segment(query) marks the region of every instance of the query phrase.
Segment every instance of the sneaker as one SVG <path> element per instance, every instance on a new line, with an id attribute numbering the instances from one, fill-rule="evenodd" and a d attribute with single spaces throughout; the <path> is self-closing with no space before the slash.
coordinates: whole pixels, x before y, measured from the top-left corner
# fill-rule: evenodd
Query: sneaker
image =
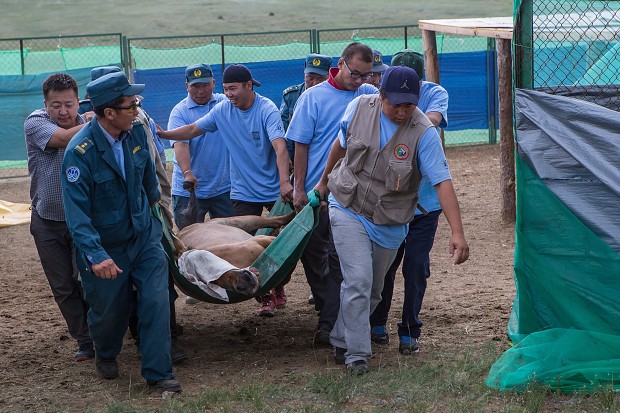
<path id="1" fill-rule="evenodd" d="M 80 362 L 95 359 L 95 354 L 92 342 L 88 342 L 80 344 L 78 349 L 74 356 L 75 362 Z"/>
<path id="2" fill-rule="evenodd" d="M 285 307 L 287 303 L 287 298 L 285 294 L 284 287 L 282 286 L 278 286 L 280 287 L 275 287 L 273 290 L 273 294 L 275 305 L 277 309 L 280 309 Z"/>
<path id="3" fill-rule="evenodd" d="M 367 361 L 363 360 L 357 360 L 353 362 L 348 364 L 347 365 L 347 371 L 349 374 L 356 375 L 361 375 L 365 374 L 369 372 L 369 367 Z"/>
<path id="4" fill-rule="evenodd" d="M 195 298 L 190 296 L 186 296 L 185 300 L 185 304 L 194 305 L 200 303 L 200 300 L 199 300 Z"/>
<path id="5" fill-rule="evenodd" d="M 315 304 L 315 300 L 313 296 L 313 294 L 310 294 L 308 298 L 307 302 L 309 305 L 313 305 Z"/>
<path id="6" fill-rule="evenodd" d="M 185 350 L 182 348 L 177 339 L 173 338 L 171 342 L 171 359 L 173 364 L 176 364 L 184 361 L 188 359 L 189 358 Z"/>
<path id="7" fill-rule="evenodd" d="M 400 336 L 399 352 L 404 355 L 408 355 L 419 352 L 418 338 L 405 336 Z"/>
<path id="8" fill-rule="evenodd" d="M 345 354 L 347 350 L 348 349 L 338 347 L 334 347 L 334 358 L 335 364 L 340 365 L 344 365 L 346 360 L 346 358 Z"/>
<path id="9" fill-rule="evenodd" d="M 257 311 L 257 315 L 264 317 L 271 317 L 275 316 L 276 308 L 275 302 L 271 294 L 267 294 L 261 298 L 261 306 Z"/>
<path id="10" fill-rule="evenodd" d="M 182 392 L 180 384 L 176 379 L 164 379 L 159 381 L 151 382 L 147 382 L 149 387 L 152 391 L 157 392 L 161 394 L 167 392 L 175 394 L 178 394 Z"/>
<path id="11" fill-rule="evenodd" d="M 105 379 L 109 380 L 114 379 L 118 377 L 118 365 L 116 359 L 105 359 L 98 358 L 96 361 L 96 368 L 99 374 Z"/>
<path id="12" fill-rule="evenodd" d="M 318 328 L 314 336 L 314 340 L 313 341 L 315 345 L 323 344 L 330 345 L 330 334 L 332 329 L 328 325 L 323 323 L 324 324 L 319 324 Z"/>
<path id="13" fill-rule="evenodd" d="M 373 326 L 371 329 L 371 340 L 373 343 L 380 344 L 388 344 L 389 342 L 389 337 L 386 326 L 384 325 L 382 326 Z"/>

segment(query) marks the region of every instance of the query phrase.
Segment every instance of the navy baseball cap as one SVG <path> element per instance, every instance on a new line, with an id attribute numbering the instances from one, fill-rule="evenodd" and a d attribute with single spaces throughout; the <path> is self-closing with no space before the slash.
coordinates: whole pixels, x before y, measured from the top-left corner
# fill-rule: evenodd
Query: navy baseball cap
<path id="1" fill-rule="evenodd" d="M 384 90 L 385 94 L 391 105 L 396 105 L 406 103 L 417 105 L 419 100 L 420 87 L 419 78 L 416 72 L 411 68 L 404 66 L 392 66 L 385 71 L 380 85 L 380 89 Z"/>
<path id="2" fill-rule="evenodd" d="M 198 83 L 210 83 L 213 78 L 213 73 L 210 65 L 206 64 L 195 64 L 187 67 L 185 71 L 186 81 L 188 85 L 192 85 Z"/>
<path id="3" fill-rule="evenodd" d="M 304 65 L 304 74 L 311 73 L 315 73 L 323 76 L 327 75 L 332 65 L 332 58 L 328 56 L 324 55 L 316 54 L 309 54 L 306 58 Z"/>
<path id="4" fill-rule="evenodd" d="M 252 81 L 253 85 L 258 86 L 262 84 L 253 78 L 250 71 L 245 65 L 239 64 L 232 64 L 225 68 L 222 77 L 222 83 L 235 83 L 237 82 L 244 83 L 248 81 Z"/>
<path id="5" fill-rule="evenodd" d="M 421 80 L 424 76 L 424 58 L 421 54 L 410 49 L 405 49 L 400 51 L 393 55 L 391 62 L 391 66 L 406 66 L 412 68 L 417 74 Z"/>
<path id="6" fill-rule="evenodd" d="M 377 50 L 373 50 L 373 59 L 372 72 L 377 73 L 382 73 L 386 71 L 389 67 L 389 66 L 383 63 L 383 57 L 381 53 Z"/>
<path id="7" fill-rule="evenodd" d="M 90 98 L 91 102 L 94 107 L 99 107 L 119 97 L 137 95 L 143 91 L 146 85 L 142 84 L 130 84 L 127 78 L 123 72 L 114 72 L 102 76 L 88 83 L 86 87 L 86 91 Z"/>
<path id="8" fill-rule="evenodd" d="M 120 68 L 116 66 L 104 66 L 102 67 L 97 67 L 92 69 L 91 72 L 91 80 L 95 80 L 107 74 L 112 73 L 121 72 Z"/>

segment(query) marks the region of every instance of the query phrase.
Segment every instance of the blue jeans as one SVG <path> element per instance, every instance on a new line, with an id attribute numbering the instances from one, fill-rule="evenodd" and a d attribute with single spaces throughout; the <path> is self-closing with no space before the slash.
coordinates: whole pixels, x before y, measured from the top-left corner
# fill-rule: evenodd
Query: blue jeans
<path id="1" fill-rule="evenodd" d="M 442 210 L 430 212 L 426 215 L 417 215 L 409 226 L 409 231 L 405 240 L 398 250 L 397 256 L 386 274 L 381 301 L 370 317 L 371 327 L 386 325 L 392 299 L 396 272 L 404 255 L 404 259 L 402 271 L 404 279 L 404 300 L 402 314 L 402 322 L 398 324 L 398 332 L 399 336 L 419 337 L 421 333 L 422 322 L 419 316 L 427 283 L 427 279 L 430 275 L 430 252 L 432 248 L 438 224 L 438 220 Z"/>
<path id="2" fill-rule="evenodd" d="M 206 214 L 209 213 L 210 218 L 220 218 L 233 216 L 234 214 L 232 201 L 230 199 L 230 192 L 226 192 L 226 193 L 205 199 L 197 198 L 198 210 L 198 214 L 201 219 L 200 222 L 204 221 Z M 185 197 L 177 195 L 172 195 L 172 206 L 176 225 L 179 226 L 177 215 L 186 208 L 189 202 L 189 197 Z"/>
<path id="3" fill-rule="evenodd" d="M 358 360 L 367 361 L 371 356 L 371 348 L 369 316 L 381 299 L 381 294 L 385 275 L 396 254 L 397 249 L 387 249 L 380 246 L 370 239 L 363 225 L 358 219 L 347 214 L 336 206 L 329 206 L 330 218 L 333 238 L 336 250 L 340 259 L 343 279 L 340 292 L 340 307 L 337 319 L 330 336 L 331 345 L 347 349 L 346 355 L 346 365 Z"/>

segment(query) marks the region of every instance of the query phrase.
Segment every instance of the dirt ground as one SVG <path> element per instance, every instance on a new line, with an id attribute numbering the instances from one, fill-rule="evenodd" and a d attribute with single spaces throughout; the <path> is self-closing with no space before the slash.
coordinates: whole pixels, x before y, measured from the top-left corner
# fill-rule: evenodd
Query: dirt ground
<path id="1" fill-rule="evenodd" d="M 28 225 L 0 228 L 0 382 L 0 411 L 83 411 L 88 407 L 96 409 L 103 407 L 108 399 L 132 400 L 132 406 L 157 405 L 156 397 L 147 392 L 139 371 L 139 361 L 131 340 L 127 338 L 119 359 L 120 378 L 107 382 L 97 376 L 93 362 L 74 363 L 75 342 L 69 337 L 65 324 L 55 303 L 40 264 Z M 504 340 L 507 322 L 514 294 L 512 271 L 514 244 L 514 226 L 501 223 L 499 184 L 499 146 L 486 146 L 448 148 L 447 153 L 462 211 L 466 235 L 471 252 L 469 261 L 459 266 L 452 265 L 448 252 L 449 226 L 442 217 L 431 258 L 432 268 L 422 314 L 424 325 L 418 357 L 427 357 L 434 352 L 448 352 L 492 340 Z M 257 305 L 254 299 L 235 305 L 185 304 L 183 299 L 177 300 L 178 321 L 185 327 L 181 341 L 192 359 L 174 368 L 186 395 L 196 395 L 208 386 L 235 386 L 256 375 L 278 382 L 295 373 L 324 371 L 335 368 L 329 348 L 314 348 L 312 342 L 317 320 L 313 307 L 306 303 L 309 292 L 302 269 L 299 265 L 287 289 L 288 305 L 269 320 L 255 316 Z M 0 200 L 29 203 L 27 178 L 0 179 Z M 396 339 L 387 346 L 375 346 L 376 355 L 370 362 L 371 369 L 397 369 L 400 365 Z M 402 303 L 402 279 L 398 278 L 388 328 L 395 337 Z"/>

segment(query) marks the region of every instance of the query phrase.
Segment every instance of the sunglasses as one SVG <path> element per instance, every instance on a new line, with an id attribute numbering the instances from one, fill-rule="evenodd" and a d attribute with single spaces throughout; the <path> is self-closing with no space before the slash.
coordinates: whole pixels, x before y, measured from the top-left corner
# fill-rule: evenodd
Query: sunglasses
<path id="1" fill-rule="evenodd" d="M 134 112 L 139 108 L 141 107 L 141 102 L 137 100 L 128 106 L 117 106 L 112 108 L 112 109 L 119 110 L 125 110 L 129 111 Z"/>

